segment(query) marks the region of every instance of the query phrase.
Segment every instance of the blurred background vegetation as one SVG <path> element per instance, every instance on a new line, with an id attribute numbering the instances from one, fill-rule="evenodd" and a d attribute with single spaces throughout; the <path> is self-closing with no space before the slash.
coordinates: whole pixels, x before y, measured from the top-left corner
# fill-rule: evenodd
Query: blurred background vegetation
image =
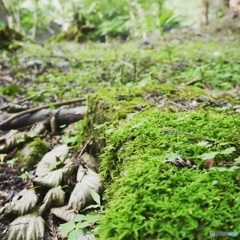
<path id="1" fill-rule="evenodd" d="M 116 37 L 123 40 L 139 37 L 145 39 L 148 33 L 161 30 L 169 30 L 179 25 L 180 16 L 185 19 L 184 14 L 191 12 L 193 16 L 199 1 L 188 1 L 190 0 L 181 1 L 180 8 L 179 7 L 180 0 L 169 1 L 159 0 L 120 0 L 116 1 L 112 0 L 73 0 L 69 1 L 63 0 L 55 0 L 51 1 L 43 0 L 0 0 L 0 25 L 1 29 L 7 28 L 12 29 L 21 34 L 29 37 L 35 40 L 44 40 L 57 34 L 62 33 L 61 37 L 77 41 L 92 40 L 100 40 L 104 41 L 108 38 Z M 192 18 L 188 23 L 192 24 L 196 19 Z M 194 4 L 195 9 L 187 10 Z"/>

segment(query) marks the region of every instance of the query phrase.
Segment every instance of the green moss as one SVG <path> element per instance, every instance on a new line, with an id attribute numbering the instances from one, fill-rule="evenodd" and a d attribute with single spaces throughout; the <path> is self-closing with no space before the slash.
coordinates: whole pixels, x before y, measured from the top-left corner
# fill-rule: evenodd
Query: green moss
<path id="1" fill-rule="evenodd" d="M 86 129 L 87 134 L 92 136 L 95 142 L 94 146 L 96 147 L 95 151 L 98 152 L 105 146 L 105 130 L 111 131 L 111 129 L 118 125 L 127 118 L 137 113 L 145 110 L 157 105 L 162 105 L 161 100 L 177 101 L 178 100 L 182 102 L 197 100 L 203 96 L 207 99 L 211 99 L 211 96 L 204 90 L 194 87 L 178 87 L 172 84 L 162 84 L 154 85 L 150 84 L 143 87 L 125 87 L 108 89 L 104 89 L 90 95 L 88 99 L 88 111 L 85 129 Z M 167 104 L 163 104 L 167 110 L 177 111 L 174 106 L 167 106 Z"/>
<path id="2" fill-rule="evenodd" d="M 239 134 L 238 130 L 240 126 L 237 115 L 233 117 L 223 113 L 219 113 L 209 110 L 199 110 L 195 111 L 174 113 L 170 112 L 164 112 L 157 108 L 135 115 L 132 120 L 115 131 L 107 145 L 106 150 L 101 167 L 104 179 L 107 180 L 115 178 L 121 170 L 122 163 L 133 154 L 142 154 L 146 151 L 154 151 L 160 158 L 169 153 L 173 152 L 194 162 L 196 165 L 201 166 L 204 162 L 199 158 L 203 153 L 222 150 L 230 146 L 238 147 L 240 143 Z M 208 146 L 199 146 L 198 143 L 204 141 L 208 142 Z"/>
<path id="3" fill-rule="evenodd" d="M 238 182 L 240 178 L 239 171 L 228 171 L 228 168 L 224 168 L 224 173 L 219 170 L 207 170 L 201 155 L 205 153 L 218 152 L 230 147 L 235 147 L 236 150 L 229 154 L 217 154 L 217 167 L 224 167 L 228 164 L 232 165 L 240 152 L 240 141 L 239 137 L 240 121 L 239 115 L 235 113 L 229 114 L 225 108 L 221 108 L 216 103 L 222 99 L 215 100 L 204 90 L 194 87 L 175 86 L 171 84 L 155 85 L 150 84 L 144 87 L 120 88 L 101 90 L 90 96 L 88 100 L 89 110 L 85 127 L 89 134 L 93 136 L 96 149 L 103 153 L 100 157 L 100 171 L 106 190 L 107 203 L 105 216 L 100 226 L 100 239 L 208 239 L 210 231 L 237 231 L 240 226 L 238 219 L 240 215 L 238 210 L 240 199 Z M 174 153 L 190 161 L 196 168 L 179 168 L 174 165 L 165 163 L 166 154 Z M 188 105 L 195 101 L 200 105 L 193 108 Z"/>
<path id="4" fill-rule="evenodd" d="M 39 162 L 44 155 L 49 151 L 49 147 L 47 143 L 43 140 L 39 138 L 35 138 L 34 141 L 29 144 L 29 146 L 33 148 L 33 149 L 30 154 L 29 157 L 30 157 L 34 160 L 33 161 Z"/>
<path id="5" fill-rule="evenodd" d="M 237 231 L 240 226 L 239 220 L 240 214 L 238 210 L 240 202 L 239 185 L 240 172 L 221 172 L 202 169 L 205 162 L 199 157 L 203 153 L 222 150 L 230 146 L 235 146 L 238 155 L 240 151 L 239 145 L 240 141 L 238 132 L 240 125 L 239 116 L 231 116 L 210 110 L 201 110 L 175 113 L 162 111 L 158 108 L 154 108 L 137 114 L 128 122 L 123 124 L 110 134 L 101 163 L 101 172 L 105 183 L 109 183 L 107 187 L 108 203 L 105 217 L 101 225 L 101 239 L 210 239 L 210 231 Z M 175 153 L 197 165 L 197 169 L 185 168 L 180 169 L 175 166 L 164 163 L 164 156 L 171 151 Z M 235 153 L 222 157 L 219 166 L 232 161 Z M 208 148 L 197 145 L 205 139 L 209 144 Z"/>
<path id="6" fill-rule="evenodd" d="M 18 152 L 17 155 L 17 159 L 18 157 L 17 163 L 21 163 L 20 164 L 33 166 L 38 163 L 45 154 L 49 151 L 49 147 L 47 143 L 43 140 L 37 137 L 25 147 L 23 148 L 22 152 Z"/>
<path id="7" fill-rule="evenodd" d="M 62 32 L 51 38 L 49 41 L 61 42 L 62 41 L 67 41 L 82 42 L 86 40 L 86 38 L 82 32 L 80 31 L 79 30 L 77 26 L 71 26 L 66 32 Z"/>
<path id="8" fill-rule="evenodd" d="M 204 172 L 197 170 L 185 169 L 179 170 L 175 167 L 164 164 L 157 156 L 152 156 L 148 154 L 140 156 L 135 156 L 136 162 L 123 169 L 124 173 L 122 177 L 118 178 L 112 186 L 112 198 L 107 208 L 105 217 L 101 225 L 101 239 L 171 239 L 212 239 L 208 234 L 212 231 L 219 232 L 238 231 L 240 224 L 238 220 L 240 216 L 239 210 L 239 186 L 233 183 L 240 177 L 238 172 L 224 174 L 220 176 L 220 180 L 215 186 L 213 182 L 219 179 L 218 174 L 211 172 Z"/>
<path id="9" fill-rule="evenodd" d="M 149 103 L 143 99 L 142 94 L 142 90 L 133 88 L 120 88 L 116 89 L 105 89 L 98 92 L 89 96 L 88 101 L 88 112 L 87 116 L 86 127 L 87 134 L 93 136 L 95 149 L 94 152 L 99 152 L 105 145 L 105 130 L 109 128 L 110 124 L 111 126 L 118 125 L 120 121 L 126 118 L 128 114 L 137 111 L 134 109 L 141 105 L 141 107 L 146 108 L 149 106 Z"/>

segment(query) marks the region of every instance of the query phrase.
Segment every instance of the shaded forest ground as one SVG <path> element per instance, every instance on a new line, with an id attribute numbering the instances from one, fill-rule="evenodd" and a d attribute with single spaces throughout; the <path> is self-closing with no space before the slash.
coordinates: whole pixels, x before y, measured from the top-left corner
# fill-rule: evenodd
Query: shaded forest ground
<path id="1" fill-rule="evenodd" d="M 27 44 L 15 52 L 3 52 L 0 59 L 1 73 L 1 105 L 3 112 L 12 105 L 19 105 L 24 109 L 62 101 L 81 97 L 85 98 L 88 105 L 89 111 L 86 119 L 70 125 L 66 128 L 61 129 L 43 138 L 48 147 L 38 156 L 39 160 L 43 154 L 58 143 L 66 143 L 76 151 L 81 143 L 88 137 L 93 137 L 93 143 L 86 148 L 90 153 L 101 160 L 102 176 L 108 189 L 108 197 L 120 187 L 116 184 L 111 188 L 111 181 L 121 181 L 121 167 L 126 170 L 134 166 L 125 165 L 120 160 L 133 153 L 138 157 L 138 148 L 124 153 L 124 146 L 130 144 L 128 137 L 122 142 L 118 139 L 125 136 L 120 134 L 121 129 L 130 133 L 133 126 L 137 129 L 139 123 L 140 129 L 133 138 L 142 134 L 141 125 L 145 118 L 152 122 L 159 117 L 153 115 L 150 109 L 163 111 L 162 121 L 169 121 L 166 113 L 179 113 L 183 119 L 186 112 L 186 125 L 196 124 L 195 117 L 200 119 L 209 114 L 209 121 L 214 121 L 214 111 L 220 112 L 218 124 L 212 124 L 221 131 L 221 125 L 225 116 L 228 120 L 229 124 L 223 136 L 211 135 L 217 143 L 203 149 L 195 156 L 183 151 L 183 147 L 188 148 L 189 139 L 185 139 L 180 148 L 174 147 L 170 144 L 159 153 L 150 154 L 146 158 L 153 158 L 157 156 L 163 159 L 165 155 L 173 152 L 181 155 L 190 161 L 188 168 L 204 170 L 217 166 L 225 168 L 238 167 L 238 162 L 233 159 L 239 159 L 240 100 L 239 35 L 225 29 L 215 32 L 215 36 L 204 31 L 194 31 L 187 29 L 181 29 L 167 34 L 163 37 L 153 36 L 146 41 L 95 43 L 47 43 L 43 45 Z M 1 205 L 7 202 L 28 183 L 27 173 L 33 170 L 37 161 L 28 165 L 17 157 L 14 149 L 4 154 L 0 170 L 2 182 L 0 188 Z M 104 232 L 103 236 L 107 237 L 119 235 L 123 228 L 119 223 L 119 230 L 112 226 L 107 231 L 107 224 L 117 218 L 115 206 L 110 204 L 113 215 L 109 212 L 103 226 Z M 199 156 L 210 151 L 216 151 L 220 152 L 231 147 L 236 149 L 219 159 L 210 158 L 196 160 Z M 208 133 L 199 131 L 200 125 L 194 130 L 190 129 L 187 133 L 200 135 L 207 139 L 198 139 L 198 142 L 208 142 L 209 136 L 201 135 Z M 140 154 L 144 155 L 144 147 L 149 150 L 147 142 L 145 146 L 141 146 L 142 139 L 139 143 Z M 239 181 L 239 173 L 234 174 L 230 177 L 235 182 Z M 1 226 L 3 233 L 9 223 L 8 218 Z M 196 113 L 191 123 L 192 115 L 188 113 L 196 109 L 202 111 Z M 144 237 L 152 236 L 156 238 L 163 235 L 154 232 Z M 126 231 L 122 238 L 133 236 L 131 231 Z M 108 135 L 116 130 L 117 134 L 115 140 Z M 195 177 L 188 171 L 185 175 L 194 181 Z M 22 105 L 21 100 L 29 97 L 33 97 Z M 236 135 L 228 134 L 231 128 L 235 130 Z M 129 127 L 130 114 L 135 115 Z M 174 168 L 166 167 L 170 171 L 178 171 Z M 225 190 L 219 187 L 219 195 Z M 235 229 L 240 224 L 233 222 Z M 122 165 L 116 168 L 118 160 Z M 148 112 L 153 118 L 148 119 Z M 202 177 L 201 173 L 197 172 L 198 176 Z M 239 189 L 239 183 L 234 186 Z M 203 183 L 209 180 L 204 178 Z M 164 168 L 162 161 L 160 166 Z M 134 213 L 134 207 L 130 208 Z M 214 177 L 209 181 L 214 181 Z M 151 227 L 147 226 L 145 230 Z M 187 166 L 186 162 L 183 167 Z"/>

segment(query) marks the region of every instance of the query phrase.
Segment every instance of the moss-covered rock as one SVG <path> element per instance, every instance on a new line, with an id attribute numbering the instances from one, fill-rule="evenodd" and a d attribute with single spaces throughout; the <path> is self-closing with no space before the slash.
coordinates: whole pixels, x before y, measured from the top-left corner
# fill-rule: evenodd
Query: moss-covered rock
<path id="1" fill-rule="evenodd" d="M 86 40 L 86 36 L 79 30 L 77 26 L 71 26 L 66 32 L 62 32 L 51 38 L 51 41 L 59 42 L 63 41 L 67 41 L 82 42 Z"/>
<path id="2" fill-rule="evenodd" d="M 219 100 L 215 100 L 203 90 L 191 87 L 183 87 L 168 85 L 159 85 L 140 88 L 126 88 L 100 91 L 89 97 L 89 109 L 87 122 L 88 132 L 95 140 L 96 149 L 101 151 L 100 171 L 106 190 L 107 203 L 105 215 L 100 227 L 100 239 L 209 239 L 211 231 L 238 231 L 240 224 L 238 220 L 240 216 L 238 209 L 240 204 L 239 185 L 240 173 L 235 160 L 240 154 L 240 140 L 239 136 L 240 122 L 239 116 L 232 106 Z M 190 161 L 191 165 L 180 168 L 173 163 L 164 162 L 171 154 Z M 206 161 L 211 161 L 210 156 L 214 158 L 213 168 L 208 169 Z"/>
<path id="3" fill-rule="evenodd" d="M 221 113 L 209 112 L 207 117 L 203 111 L 184 113 L 165 113 L 158 109 L 154 109 L 135 115 L 129 123 L 120 127 L 110 138 L 106 148 L 106 155 L 102 158 L 101 171 L 106 182 L 112 182 L 107 189 L 109 200 L 105 217 L 101 226 L 101 239 L 197 239 L 208 239 L 210 231 L 237 231 L 240 226 L 239 220 L 240 215 L 238 211 L 240 199 L 238 182 L 240 178 L 239 169 L 233 171 L 226 168 L 224 172 L 220 172 L 222 168 L 211 170 L 201 169 L 205 162 L 201 158 L 201 154 L 216 151 L 220 151 L 230 146 L 235 146 L 239 155 L 239 145 L 240 141 L 238 131 L 240 125 L 235 122 L 232 117 Z M 197 165 L 197 169 L 187 168 L 179 169 L 175 166 L 164 163 L 164 156 L 171 151 L 175 153 Z M 219 167 L 229 162 L 233 162 L 234 157 L 239 156 L 235 153 L 219 157 Z M 208 147 L 198 144 L 204 140 L 209 143 Z"/>

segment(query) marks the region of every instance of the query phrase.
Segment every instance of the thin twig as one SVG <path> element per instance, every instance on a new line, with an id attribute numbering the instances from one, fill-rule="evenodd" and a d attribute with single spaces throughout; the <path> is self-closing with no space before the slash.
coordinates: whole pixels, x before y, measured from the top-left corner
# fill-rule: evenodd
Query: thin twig
<path id="1" fill-rule="evenodd" d="M 27 101 L 30 100 L 36 96 L 41 94 L 45 92 L 47 90 L 43 90 L 41 91 L 36 94 L 30 96 L 26 98 L 19 100 L 18 103 L 19 104 Z"/>
<path id="2" fill-rule="evenodd" d="M 92 139 L 93 138 L 89 138 L 82 148 L 79 154 L 78 155 L 77 160 L 80 159 L 80 158 L 82 155 L 87 146 L 90 142 Z"/>
<path id="3" fill-rule="evenodd" d="M 41 91 L 38 93 L 28 97 L 20 100 L 17 102 L 16 103 L 16 104 L 20 104 L 32 99 L 33 98 L 36 96 L 45 92 L 45 90 Z M 4 110 L 11 106 L 12 103 L 11 103 L 7 104 L 7 105 L 0 108 L 0 110 Z"/>

